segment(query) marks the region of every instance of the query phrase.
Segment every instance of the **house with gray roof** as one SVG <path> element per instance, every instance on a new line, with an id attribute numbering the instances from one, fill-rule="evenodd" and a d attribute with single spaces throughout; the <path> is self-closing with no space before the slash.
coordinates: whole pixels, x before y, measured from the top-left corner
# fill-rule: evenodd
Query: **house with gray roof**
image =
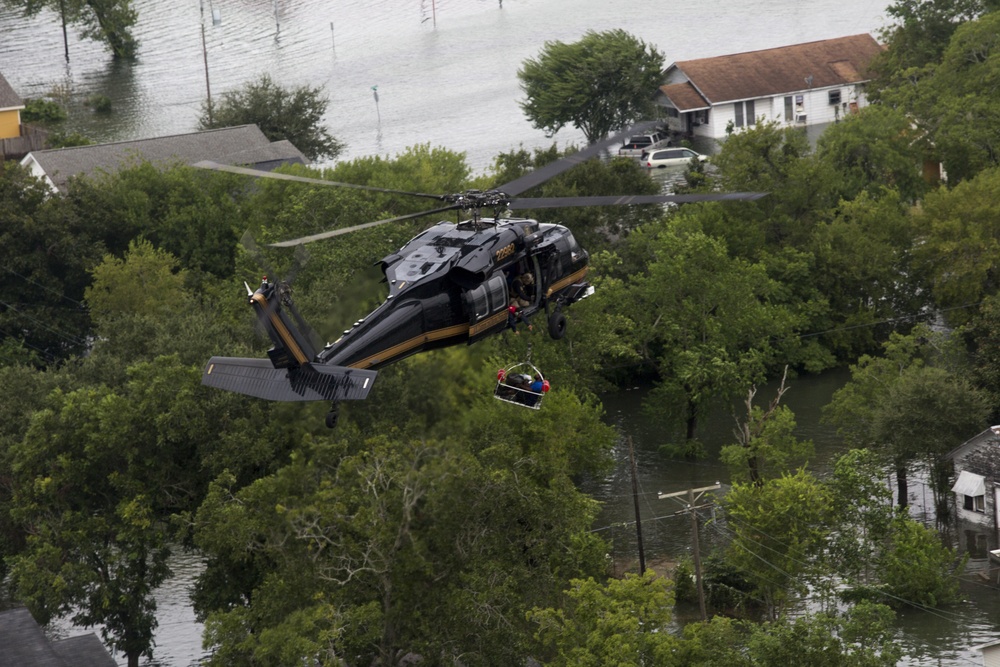
<path id="1" fill-rule="evenodd" d="M 51 642 L 26 608 L 20 607 L 0 612 L 0 667 L 117 667 L 116 663 L 98 637 L 93 633 Z"/>
<path id="2" fill-rule="evenodd" d="M 0 72 L 0 140 L 20 137 L 20 111 L 25 108 L 24 102 Z"/>
<path id="3" fill-rule="evenodd" d="M 870 34 L 850 36 L 737 54 L 675 62 L 665 70 L 665 83 L 657 92 L 656 103 L 665 110 L 671 131 L 716 139 L 726 138 L 729 125 L 737 131 L 763 121 L 773 121 L 782 125 L 801 126 L 830 123 L 867 105 L 863 84 L 870 79 L 869 67 L 882 48 Z"/>
<path id="4" fill-rule="evenodd" d="M 121 168 L 145 161 L 164 169 L 177 164 L 192 164 L 206 160 L 229 165 L 248 165 L 257 169 L 272 170 L 278 166 L 291 163 L 308 164 L 309 160 L 287 140 L 271 142 L 255 124 L 176 135 L 93 145 L 34 151 L 25 156 L 21 164 L 29 168 L 33 174 L 46 181 L 53 190 L 65 192 L 67 183 L 73 177 L 112 173 Z"/>

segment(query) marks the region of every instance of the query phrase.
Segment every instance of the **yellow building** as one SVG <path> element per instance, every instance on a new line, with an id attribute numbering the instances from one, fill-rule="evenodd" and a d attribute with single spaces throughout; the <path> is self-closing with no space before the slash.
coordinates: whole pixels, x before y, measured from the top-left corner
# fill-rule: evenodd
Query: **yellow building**
<path id="1" fill-rule="evenodd" d="M 0 140 L 10 138 L 16 138 L 20 136 L 20 110 L 25 108 L 23 101 L 12 88 L 4 77 L 0 73 Z"/>

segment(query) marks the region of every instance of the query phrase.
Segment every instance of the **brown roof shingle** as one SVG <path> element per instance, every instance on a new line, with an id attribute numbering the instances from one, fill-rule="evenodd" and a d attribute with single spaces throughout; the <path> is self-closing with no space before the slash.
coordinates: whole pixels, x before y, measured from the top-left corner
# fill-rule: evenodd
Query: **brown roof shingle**
<path id="1" fill-rule="evenodd" d="M 703 109 L 708 109 L 710 105 L 690 82 L 685 82 L 681 83 L 671 84 L 661 86 L 659 90 L 667 97 L 675 108 L 682 112 L 688 112 Z"/>
<path id="2" fill-rule="evenodd" d="M 821 88 L 867 81 L 869 65 L 882 48 L 872 36 L 866 33 L 857 35 L 724 56 L 676 62 L 673 66 L 680 70 L 711 104 L 770 96 L 813 88 Z M 811 76 L 811 84 L 806 81 Z"/>

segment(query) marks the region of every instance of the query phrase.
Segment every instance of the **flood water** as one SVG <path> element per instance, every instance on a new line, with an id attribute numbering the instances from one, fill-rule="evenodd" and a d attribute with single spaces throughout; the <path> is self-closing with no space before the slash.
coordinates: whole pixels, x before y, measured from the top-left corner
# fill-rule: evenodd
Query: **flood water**
<path id="1" fill-rule="evenodd" d="M 458 0 L 132 0 L 139 16 L 140 57 L 136 63 L 114 63 L 100 44 L 80 40 L 70 27 L 70 63 L 65 62 L 59 21 L 50 11 L 26 20 L 10 9 L 0 6 L 0 70 L 22 97 L 56 96 L 70 105 L 72 116 L 65 127 L 104 142 L 195 131 L 207 90 L 201 28 L 204 24 L 209 80 L 214 98 L 265 72 L 284 86 L 323 86 L 330 101 L 325 123 L 332 134 L 348 144 L 344 159 L 373 155 L 392 156 L 420 142 L 464 152 L 473 171 L 487 171 L 497 153 L 513 149 L 584 143 L 582 134 L 569 127 L 550 139 L 523 118 L 516 72 L 526 58 L 536 56 L 547 40 L 574 41 L 590 30 L 622 28 L 658 48 L 669 62 L 877 31 L 884 25 L 886 0 L 703 0 L 693 3 L 640 0 L 501 0 Z M 676 559 L 690 548 L 690 520 L 672 515 L 677 507 L 656 494 L 727 482 L 725 470 L 716 463 L 718 447 L 728 442 L 734 423 L 726 410 L 705 423 L 703 435 L 711 454 L 703 462 L 678 461 L 662 452 L 657 427 L 638 410 L 643 394 L 640 390 L 604 397 L 609 420 L 632 438 L 636 453 L 647 560 Z M 968 647 L 999 638 L 1000 595 L 984 585 L 972 582 L 963 588 L 971 603 L 933 613 L 902 613 L 900 639 L 910 654 L 902 665 L 981 665 L 981 655 Z M 171 562 L 176 577 L 158 591 L 159 619 L 155 665 L 170 667 L 194 666 L 205 653 L 186 592 L 202 566 L 197 556 L 179 552 Z M 626 562 L 635 551 L 635 527 L 625 438 L 616 452 L 619 464 L 607 478 L 588 484 L 605 506 L 598 528 L 611 539 L 616 557 Z M 828 464 L 842 448 L 831 432 L 819 424 L 819 411 L 845 376 L 830 374 L 795 382 L 785 401 L 797 414 L 801 434 L 816 443 L 818 469 Z M 113 104 L 109 116 L 91 112 L 85 100 L 94 93 L 108 96 Z M 680 173 L 656 174 L 667 186 Z M 212 25 L 213 9 L 222 17 L 220 25 Z M 702 541 L 714 539 L 707 527 Z"/>
<path id="2" fill-rule="evenodd" d="M 602 396 L 608 422 L 616 425 L 621 435 L 616 450 L 616 468 L 604 479 L 585 482 L 584 489 L 603 501 L 603 510 L 596 527 L 610 543 L 617 571 L 638 572 L 638 542 L 627 439 L 631 438 L 636 460 L 640 514 L 646 565 L 659 572 L 668 572 L 673 563 L 692 554 L 692 532 L 689 514 L 675 515 L 682 505 L 673 499 L 658 500 L 658 495 L 721 483 L 723 493 L 729 482 L 728 470 L 717 461 L 720 447 L 734 442 L 735 417 L 745 416 L 744 406 L 717 407 L 699 428 L 699 437 L 706 444 L 707 456 L 702 460 L 679 459 L 662 449 L 664 443 L 659 424 L 641 409 L 647 390 L 636 389 Z M 906 609 L 898 611 L 897 640 L 907 653 L 899 666 L 981 667 L 983 655 L 972 647 L 1000 639 L 1000 593 L 996 570 L 992 570 L 990 583 L 975 574 L 990 567 L 981 549 L 970 561 L 961 585 L 963 603 L 928 611 Z M 823 478 L 846 448 L 831 429 L 820 423 L 821 410 L 849 377 L 847 370 L 841 370 L 790 380 L 782 402 L 794 411 L 798 426 L 796 436 L 814 442 L 815 455 L 807 467 L 815 474 Z M 912 516 L 933 523 L 933 516 L 924 511 L 933 507 L 932 494 L 918 470 L 908 480 Z M 711 510 L 701 511 L 702 525 L 700 536 L 702 554 L 725 541 L 720 530 L 711 524 Z M 759 389 L 755 404 L 764 405 L 774 397 L 778 384 L 773 382 Z M 997 535 L 989 535 L 989 548 L 997 548 Z M 955 528 L 951 527 L 949 539 L 954 539 Z"/>
<path id="3" fill-rule="evenodd" d="M 324 86 L 330 101 L 326 122 L 332 134 L 347 143 L 346 157 L 395 154 L 421 142 L 466 152 L 471 167 L 483 172 L 498 153 L 519 147 L 548 147 L 552 142 L 525 119 L 517 103 L 522 97 L 515 73 L 526 58 L 536 56 L 546 41 L 577 41 L 586 31 L 622 28 L 660 49 L 668 62 L 876 31 L 883 26 L 886 0 L 745 0 L 705 0 L 695 3 L 658 3 L 647 0 L 502 0 L 469 0 L 202 0 L 132 0 L 140 18 L 134 33 L 141 43 L 136 63 L 114 63 L 100 44 L 80 40 L 70 27 L 70 64 L 65 61 L 60 23 L 51 11 L 26 20 L 10 9 L 0 8 L 0 70 L 22 97 L 39 97 L 54 91 L 69 98 L 75 114 L 66 125 L 104 142 L 194 131 L 207 90 L 200 28 L 204 23 L 210 85 L 213 97 L 265 72 L 281 85 Z M 112 99 L 110 117 L 87 109 L 85 99 L 96 92 Z M 554 137 L 561 143 L 583 144 L 583 135 L 570 127 Z M 213 26 L 212 9 L 219 12 L 222 23 Z"/>

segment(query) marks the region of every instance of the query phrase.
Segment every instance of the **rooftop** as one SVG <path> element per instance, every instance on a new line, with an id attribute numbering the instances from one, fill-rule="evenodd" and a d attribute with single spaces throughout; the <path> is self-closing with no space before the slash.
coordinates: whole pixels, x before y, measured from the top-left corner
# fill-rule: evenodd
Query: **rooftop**
<path id="1" fill-rule="evenodd" d="M 285 162 L 308 163 L 308 159 L 288 141 L 270 142 L 256 125 L 238 126 L 205 131 L 128 141 L 37 151 L 30 153 L 21 163 L 28 164 L 33 160 L 45 173 L 57 188 L 64 189 L 67 182 L 72 176 L 114 171 L 130 164 L 146 161 L 164 167 L 176 164 L 192 164 L 206 159 L 225 164 L 252 164 L 267 163 L 276 165 Z"/>
<path id="2" fill-rule="evenodd" d="M 883 49 L 869 33 L 716 57 L 675 62 L 669 69 L 678 68 L 698 91 L 700 97 L 712 104 L 771 96 L 814 88 L 824 88 L 861 82 L 869 79 L 868 69 L 874 57 Z M 687 100 L 689 92 L 681 88 L 685 84 L 674 84 L 660 88 L 676 104 L 683 104 L 693 109 L 693 100 Z"/>
<path id="3" fill-rule="evenodd" d="M 0 72 L 0 110 L 19 109 L 24 108 L 24 102 L 7 81 Z"/>

